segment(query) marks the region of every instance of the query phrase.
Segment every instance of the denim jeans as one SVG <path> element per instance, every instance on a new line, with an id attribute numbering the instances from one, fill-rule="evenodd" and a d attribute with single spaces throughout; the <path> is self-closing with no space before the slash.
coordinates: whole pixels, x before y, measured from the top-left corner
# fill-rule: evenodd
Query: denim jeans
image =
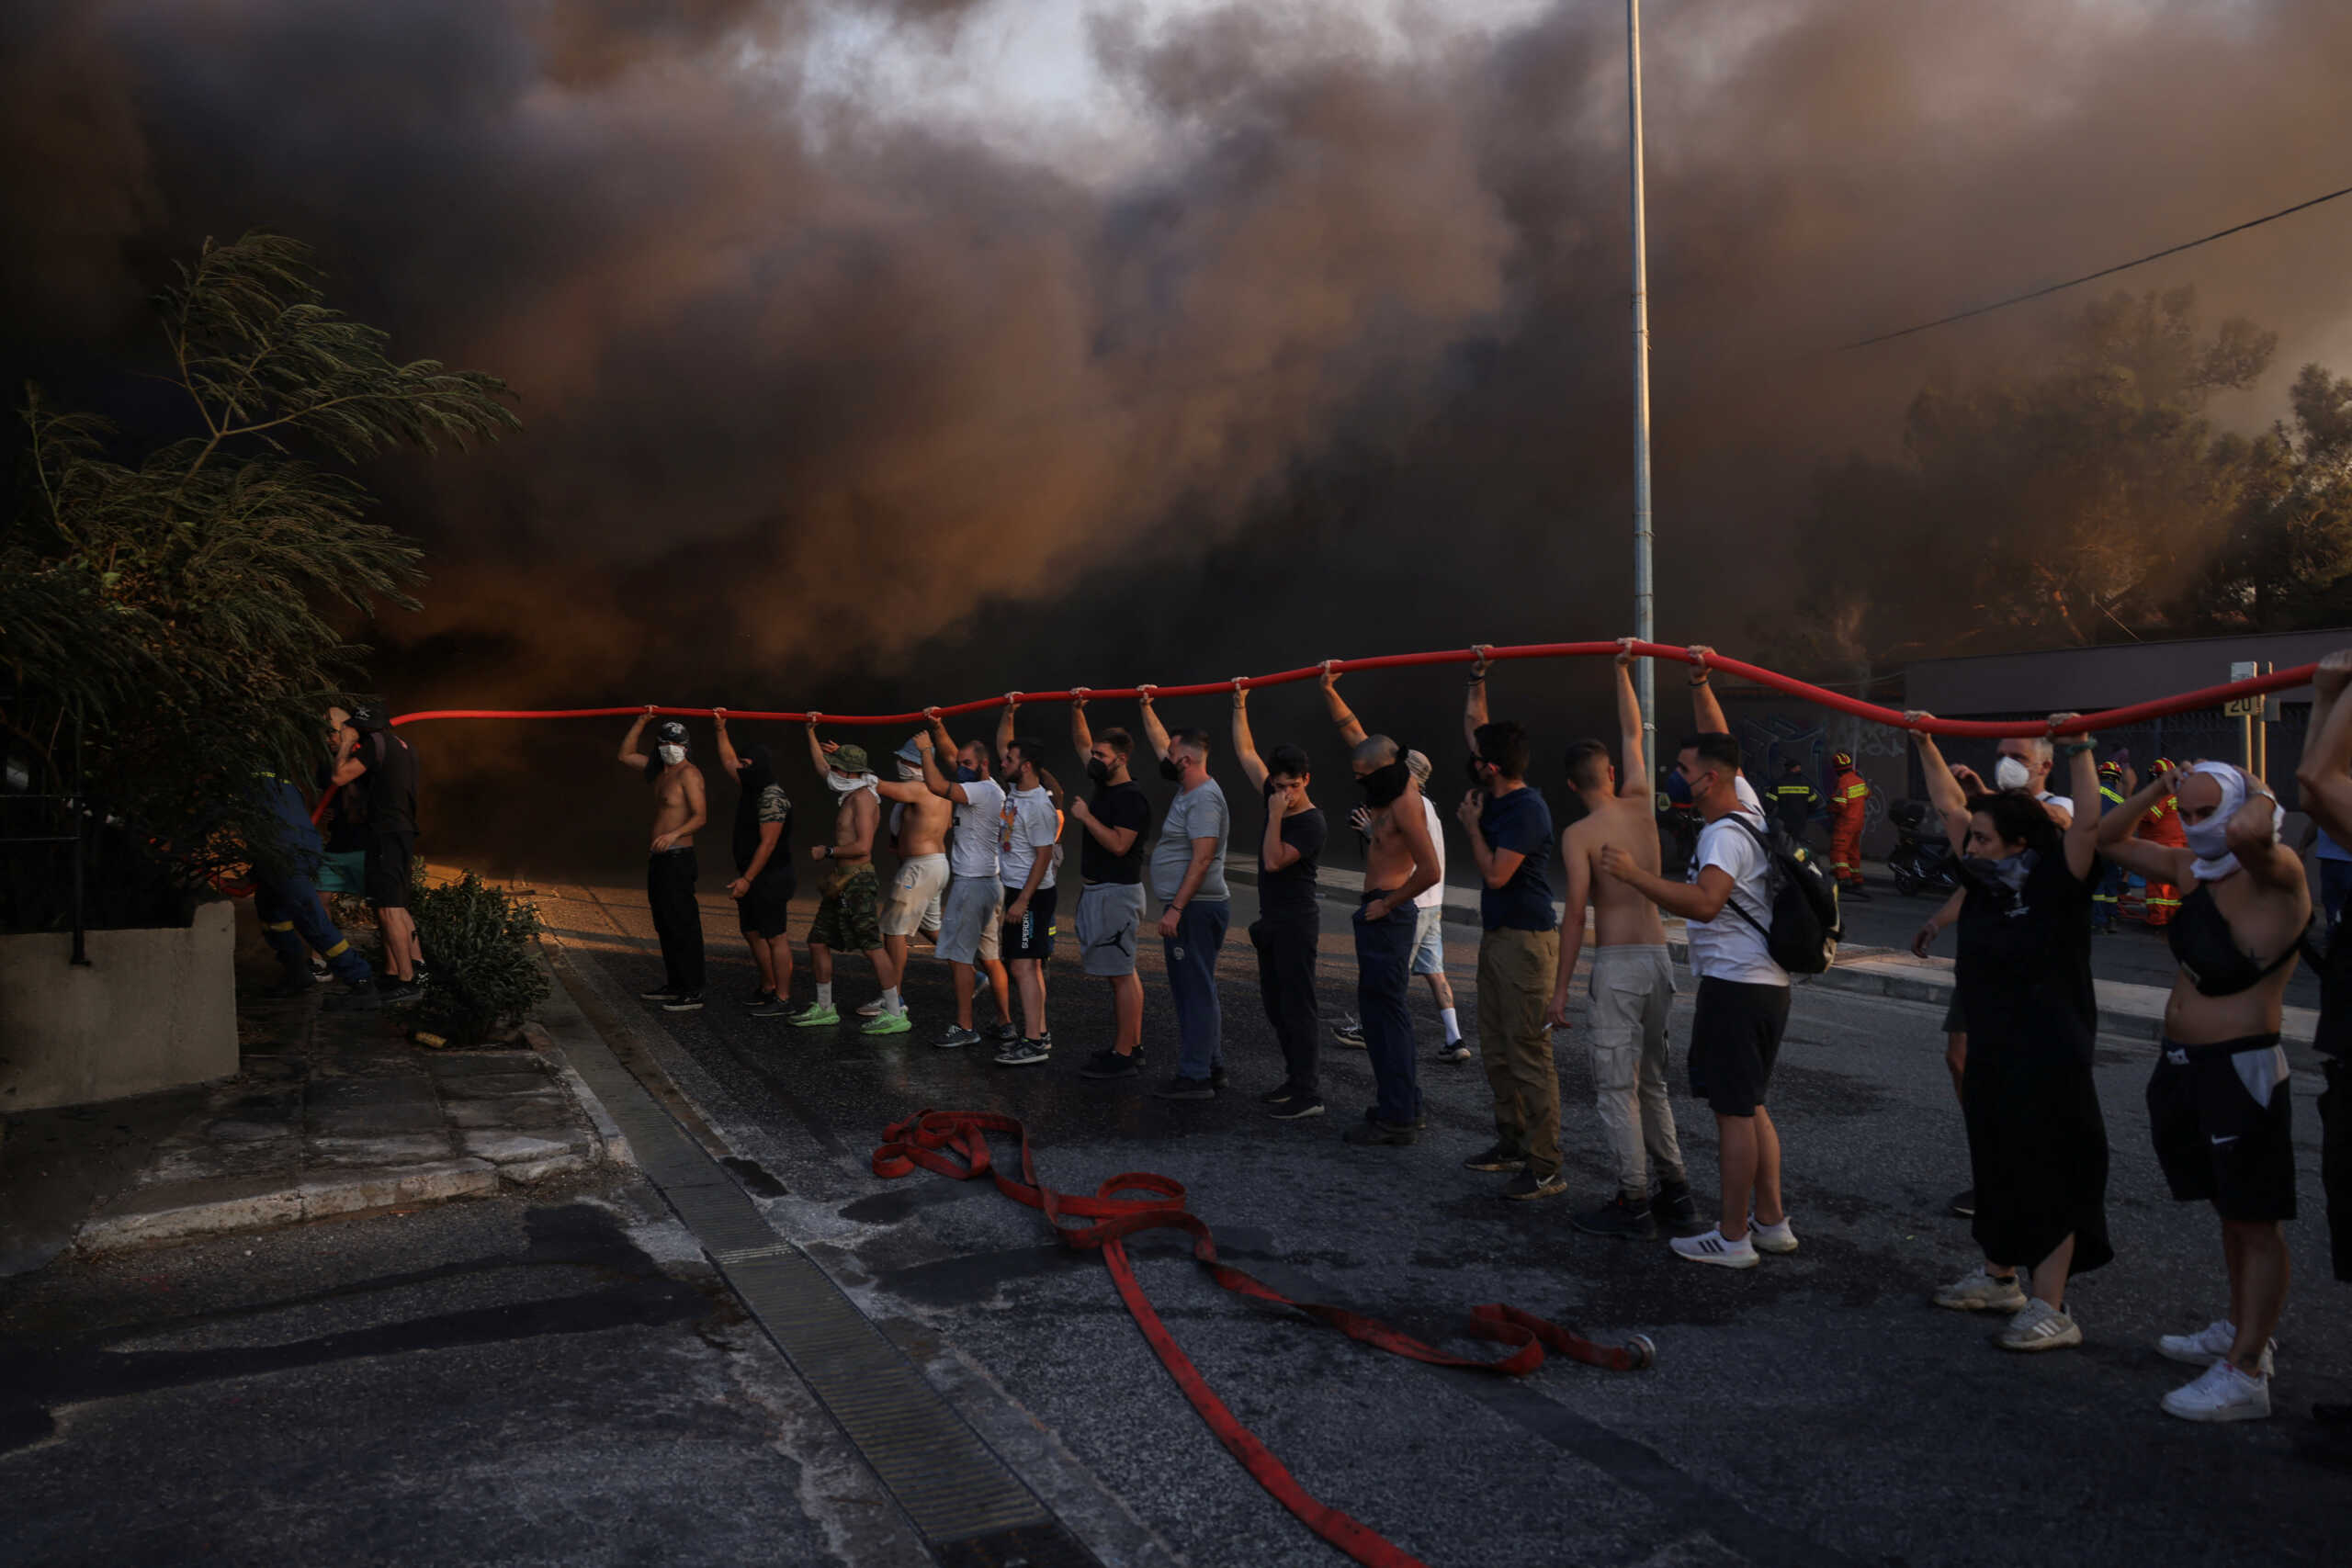
<path id="1" fill-rule="evenodd" d="M 1221 1010 L 1216 982 L 1216 963 L 1230 919 L 1229 901 L 1194 898 L 1181 910 L 1177 934 L 1163 942 L 1170 986 L 1176 1012 L 1180 1039 L 1178 1075 L 1190 1079 L 1207 1079 L 1221 1059 Z"/>
<path id="2" fill-rule="evenodd" d="M 1382 919 L 1366 920 L 1363 903 L 1354 913 L 1353 929 L 1359 966 L 1358 1000 L 1365 1043 L 1375 1082 L 1374 1118 L 1394 1126 L 1412 1126 L 1421 1111 L 1412 1025 L 1407 1004 L 1409 961 L 1414 949 L 1417 926 L 1416 910 L 1409 903 L 1398 906 Z M 1384 894 L 1379 890 L 1367 890 L 1366 902 Z"/>

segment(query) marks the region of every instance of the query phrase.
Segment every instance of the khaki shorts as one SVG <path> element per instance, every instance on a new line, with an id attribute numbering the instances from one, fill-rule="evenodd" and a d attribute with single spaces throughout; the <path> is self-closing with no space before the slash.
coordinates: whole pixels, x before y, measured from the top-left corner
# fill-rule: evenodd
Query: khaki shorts
<path id="1" fill-rule="evenodd" d="M 943 907 L 942 927 L 935 952 L 937 958 L 954 964 L 994 963 L 1000 958 L 1003 891 L 996 877 L 956 877 L 951 881 Z"/>
<path id="2" fill-rule="evenodd" d="M 890 895 L 881 915 L 881 930 L 883 936 L 907 937 L 913 936 L 934 908 L 949 880 L 948 860 L 944 853 L 916 857 L 902 863 L 894 881 Z"/>

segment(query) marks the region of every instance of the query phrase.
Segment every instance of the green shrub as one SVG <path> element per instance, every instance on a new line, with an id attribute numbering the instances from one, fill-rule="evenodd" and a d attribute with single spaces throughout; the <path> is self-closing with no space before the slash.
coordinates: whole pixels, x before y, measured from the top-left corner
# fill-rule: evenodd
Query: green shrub
<path id="1" fill-rule="evenodd" d="M 458 882 L 430 886 L 420 874 L 411 891 L 411 908 L 432 974 L 415 1014 L 419 1027 L 446 1037 L 452 1045 L 475 1045 L 497 1032 L 519 1024 L 549 992 L 549 982 L 538 957 L 537 940 L 544 927 L 536 903 L 510 896 L 468 872 Z"/>

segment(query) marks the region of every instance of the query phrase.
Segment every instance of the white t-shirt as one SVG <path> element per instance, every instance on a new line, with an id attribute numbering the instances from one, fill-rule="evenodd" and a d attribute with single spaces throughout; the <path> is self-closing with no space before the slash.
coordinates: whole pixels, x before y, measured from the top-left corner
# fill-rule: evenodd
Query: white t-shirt
<path id="1" fill-rule="evenodd" d="M 1417 908 L 1441 908 L 1444 902 L 1445 891 L 1444 879 L 1446 865 L 1443 829 L 1437 809 L 1424 792 L 1420 796 L 1430 839 L 1436 855 L 1438 881 L 1417 896 L 1413 902 Z"/>
<path id="2" fill-rule="evenodd" d="M 2070 820 L 2074 814 L 2073 804 L 2070 798 L 2044 790 L 2038 793 L 2037 797 L 2038 801 L 2047 807 L 2054 806 L 2066 812 Z"/>
<path id="3" fill-rule="evenodd" d="M 1040 851 L 1048 852 L 1048 865 L 1038 885 L 1039 890 L 1055 886 L 1057 874 L 1049 854 L 1057 838 L 1057 816 L 1047 791 L 1041 786 L 1025 791 L 1016 790 L 1005 798 L 1000 809 L 1000 833 L 998 840 L 999 880 L 1015 895 L 1026 883 Z"/>
<path id="4" fill-rule="evenodd" d="M 1789 976 L 1770 956 L 1763 930 L 1732 908 L 1733 902 L 1768 929 L 1770 921 L 1769 886 L 1770 861 L 1762 845 L 1727 815 L 1704 827 L 1685 880 L 1695 886 L 1704 867 L 1720 865 L 1735 881 L 1731 897 L 1714 920 L 1686 922 L 1692 970 L 1698 976 L 1747 984 L 1789 986 Z M 1760 813 L 1755 813 L 1754 826 L 1767 829 Z"/>
<path id="5" fill-rule="evenodd" d="M 950 871 L 956 877 L 993 878 L 999 874 L 999 841 L 1004 791 L 993 780 L 978 780 L 959 785 L 967 801 L 955 807 L 950 842 Z"/>
<path id="6" fill-rule="evenodd" d="M 1758 795 L 1744 773 L 1735 774 L 1735 791 L 1736 797 L 1744 808 L 1760 817 L 1764 814 Z"/>

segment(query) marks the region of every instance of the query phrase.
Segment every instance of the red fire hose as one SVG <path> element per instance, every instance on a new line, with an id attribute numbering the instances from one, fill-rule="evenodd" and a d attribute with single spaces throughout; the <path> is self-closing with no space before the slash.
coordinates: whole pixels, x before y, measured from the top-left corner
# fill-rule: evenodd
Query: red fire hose
<path id="1" fill-rule="evenodd" d="M 2185 712 L 2214 707 L 2233 699 L 2286 690 L 2309 683 L 2316 665 L 2307 663 L 2289 670 L 2085 716 L 2062 732 L 2086 733 Z M 1337 672 L 1454 663 L 1616 655 L 1617 642 L 1590 641 L 1476 648 L 1333 660 L 1327 667 Z M 1871 722 L 1905 728 L 1901 713 L 1785 676 L 1746 661 L 1710 654 L 1705 666 Z M 645 707 L 613 707 L 526 710 L 430 709 L 394 716 L 394 725 L 441 719 L 528 719 L 635 716 Z M 886 726 L 921 723 L 925 714 L 847 715 L 729 709 L 729 717 L 755 721 L 803 722 L 816 716 L 833 726 Z M 2052 733 L 2043 722 L 1935 719 L 1921 727 L 1932 734 L 1968 738 L 2033 737 Z M 1155 697 L 1199 696 L 1231 692 L 1234 681 L 1183 685 L 1090 690 L 1089 699 L 1134 699 L 1148 689 Z M 1253 689 L 1319 679 L 1326 666 L 1319 664 L 1240 679 L 1239 685 Z M 1688 649 L 1654 643 L 1634 643 L 1637 654 L 1688 663 L 1694 662 Z M 997 696 L 942 706 L 943 717 L 1001 708 L 1008 699 Z M 1020 693 L 1023 705 L 1069 701 L 1072 691 Z M 657 705 L 654 714 L 685 717 L 707 716 L 709 709 Z"/>
<path id="2" fill-rule="evenodd" d="M 1100 1249 L 1115 1286 L 1156 1354 L 1220 1441 L 1279 1502 L 1315 1532 L 1367 1568 L 1426 1568 L 1423 1563 L 1345 1512 L 1316 1500 L 1225 1405 L 1172 1337 L 1145 1293 L 1125 1251 L 1124 1237 L 1154 1228 L 1179 1229 L 1193 1238 L 1193 1254 L 1224 1289 L 1306 1314 L 1365 1344 L 1432 1365 L 1525 1376 L 1542 1364 L 1546 1348 L 1599 1368 L 1638 1371 L 1655 1363 L 1655 1347 L 1640 1335 L 1621 1347 L 1602 1347 L 1534 1315 L 1501 1303 L 1474 1307 L 1468 1333 L 1512 1348 L 1495 1361 L 1458 1358 L 1350 1309 L 1295 1300 L 1219 1260 L 1209 1226 L 1185 1210 L 1185 1189 L 1169 1177 L 1132 1171 L 1110 1178 L 1090 1197 L 1056 1191 L 1038 1181 L 1023 1122 L 1001 1113 L 924 1111 L 888 1127 L 871 1162 L 874 1172 L 886 1179 L 907 1175 L 918 1167 L 958 1180 L 989 1177 L 1002 1193 L 1044 1213 L 1065 1246 Z M 989 1134 L 1004 1133 L 1020 1140 L 1019 1179 L 993 1165 Z M 1095 1224 L 1065 1224 L 1064 1215 Z"/>

